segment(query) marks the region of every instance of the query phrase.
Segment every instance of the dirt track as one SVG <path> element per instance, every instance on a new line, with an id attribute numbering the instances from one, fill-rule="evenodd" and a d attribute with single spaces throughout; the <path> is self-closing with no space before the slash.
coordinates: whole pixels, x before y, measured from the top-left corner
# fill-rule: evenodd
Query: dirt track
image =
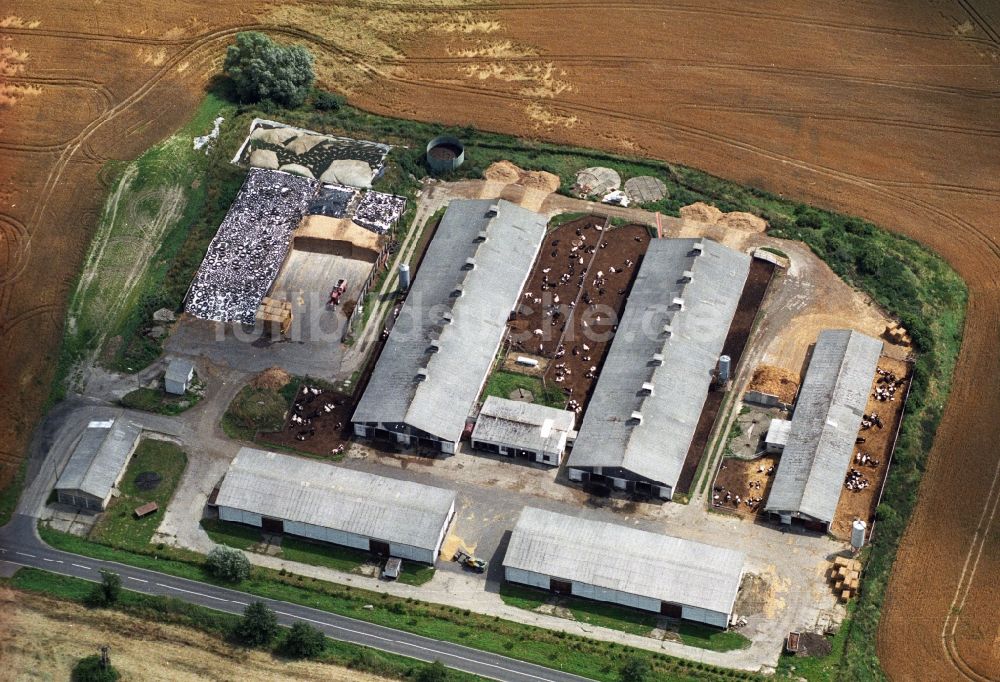
<path id="1" fill-rule="evenodd" d="M 981 0 L 917 4 L 734 2 L 676 3 L 638 0 L 616 5 L 583 0 L 483 4 L 467 12 L 444 12 L 437 4 L 400 2 L 396 12 L 332 4 L 267 6 L 223 1 L 210 6 L 183 2 L 136 7 L 118 0 L 84 8 L 64 1 L 43 5 L 15 0 L 5 10 L 23 21 L 5 21 L 3 46 L 28 55 L 11 57 L 1 100 L 20 99 L 0 114 L 0 314 L 1 460 L 8 468 L 19 459 L 51 374 L 67 293 L 96 220 L 102 189 L 99 172 L 106 158 L 130 158 L 180 125 L 224 46 L 241 27 L 260 26 L 312 43 L 329 82 L 352 88 L 352 101 L 380 112 L 523 133 L 527 120 L 539 137 L 680 161 L 735 180 L 862 216 L 921 240 L 947 258 L 971 286 L 967 331 L 954 386 L 890 591 L 880 648 L 887 671 L 896 679 L 980 679 L 1000 669 L 996 610 L 1000 603 L 999 519 L 1000 363 L 994 346 L 1000 334 L 1000 182 L 996 173 L 1000 142 L 996 113 L 1000 82 L 1000 11 Z M 122 27 L 120 20 L 142 16 L 135 25 Z"/>

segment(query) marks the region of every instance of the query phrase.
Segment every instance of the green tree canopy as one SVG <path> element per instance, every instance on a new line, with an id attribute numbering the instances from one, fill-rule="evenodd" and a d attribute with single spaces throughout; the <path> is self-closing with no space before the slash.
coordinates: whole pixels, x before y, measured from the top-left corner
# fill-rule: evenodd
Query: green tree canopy
<path id="1" fill-rule="evenodd" d="M 102 664 L 102 658 L 98 655 L 91 655 L 79 660 L 73 669 L 71 677 L 72 682 L 116 682 L 120 676 L 119 672 L 113 667 L 109 665 L 105 668 Z"/>
<path id="2" fill-rule="evenodd" d="M 101 582 L 95 585 L 87 596 L 86 600 L 89 605 L 98 607 L 111 605 L 117 602 L 119 598 L 121 590 L 121 577 L 116 573 L 102 569 L 100 573 L 102 579 Z"/>
<path id="3" fill-rule="evenodd" d="M 217 546 L 210 551 L 206 558 L 205 567 L 213 576 L 233 582 L 240 582 L 249 577 L 251 569 L 250 562 L 242 552 L 236 549 L 224 546 Z"/>
<path id="4" fill-rule="evenodd" d="M 287 656 L 298 658 L 312 658 L 318 656 L 325 648 L 325 634 L 318 629 L 304 622 L 296 622 L 291 628 L 283 643 L 282 649 Z"/>
<path id="5" fill-rule="evenodd" d="M 433 661 L 435 662 L 426 665 L 420 669 L 416 676 L 417 682 L 445 682 L 448 676 L 446 667 L 438 660 Z"/>
<path id="6" fill-rule="evenodd" d="M 243 618 L 236 624 L 233 634 L 243 643 L 249 646 L 261 647 L 271 644 L 279 629 L 276 614 L 262 602 L 256 600 L 246 607 Z"/>
<path id="7" fill-rule="evenodd" d="M 234 81 L 237 93 L 242 101 L 251 102 L 270 100 L 288 107 L 300 106 L 308 95 L 314 80 L 313 57 L 307 49 L 299 45 L 283 45 L 276 43 L 264 34 L 256 32 L 238 33 L 236 43 L 228 47 L 224 64 L 225 73 Z"/>

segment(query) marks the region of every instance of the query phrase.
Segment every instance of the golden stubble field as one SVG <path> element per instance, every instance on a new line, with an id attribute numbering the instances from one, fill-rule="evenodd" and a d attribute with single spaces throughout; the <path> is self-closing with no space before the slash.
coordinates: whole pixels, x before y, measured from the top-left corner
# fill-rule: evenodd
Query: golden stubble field
<path id="1" fill-rule="evenodd" d="M 99 171 L 105 159 L 129 159 L 182 124 L 235 32 L 252 27 L 311 45 L 325 83 L 348 92 L 354 103 L 381 113 L 462 124 L 671 160 L 817 204 L 860 215 L 920 240 L 944 256 L 970 284 L 970 304 L 965 341 L 948 407 L 894 575 L 879 645 L 886 670 L 896 679 L 986 679 L 1000 670 L 1000 633 L 995 613 L 1000 603 L 1000 521 L 995 517 L 1000 498 L 1000 364 L 995 347 L 1000 334 L 1000 179 L 1000 30 L 1000 8 L 983 0 L 933 0 L 920 4 L 824 0 L 812 3 L 640 0 L 612 4 L 585 0 L 485 3 L 434 2 L 148 3 L 103 2 L 85 7 L 64 0 L 43 5 L 14 0 L 0 19 L 0 145 L 5 163 L 0 164 L 0 453 L 8 473 L 21 456 L 51 375 L 66 299 L 96 219 L 105 185 Z"/>

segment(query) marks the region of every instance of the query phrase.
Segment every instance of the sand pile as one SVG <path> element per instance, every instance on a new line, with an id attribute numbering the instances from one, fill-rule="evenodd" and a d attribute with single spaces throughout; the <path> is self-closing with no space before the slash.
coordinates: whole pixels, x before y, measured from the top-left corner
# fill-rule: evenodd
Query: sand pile
<path id="1" fill-rule="evenodd" d="M 287 385 L 291 380 L 291 375 L 283 369 L 276 367 L 272 367 L 265 370 L 259 374 L 251 381 L 251 385 L 258 389 L 279 390 Z"/>
<path id="2" fill-rule="evenodd" d="M 725 213 L 715 207 L 703 202 L 697 202 L 680 208 L 680 216 L 685 219 L 719 226 L 730 229 L 752 232 L 764 232 L 767 227 L 767 222 L 758 216 L 744 212 L 735 212 Z"/>
<path id="3" fill-rule="evenodd" d="M 756 370 L 747 389 L 776 396 L 784 403 L 793 403 L 798 387 L 798 375 L 790 370 L 770 365 L 759 365 Z"/>
<path id="4" fill-rule="evenodd" d="M 526 188 L 542 190 L 548 192 L 555 192 L 560 187 L 560 181 L 557 175 L 543 171 L 526 171 L 509 161 L 501 160 L 490 165 L 484 172 L 484 177 L 488 180 L 502 182 L 506 184 L 516 184 Z"/>

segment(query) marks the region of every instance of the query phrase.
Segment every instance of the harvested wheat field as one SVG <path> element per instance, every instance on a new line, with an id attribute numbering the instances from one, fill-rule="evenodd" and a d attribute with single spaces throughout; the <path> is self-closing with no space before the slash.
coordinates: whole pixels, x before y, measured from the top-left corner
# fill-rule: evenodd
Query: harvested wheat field
<path id="1" fill-rule="evenodd" d="M 5 615 L 0 630 L 0 659 L 5 663 L 0 678 L 7 680 L 65 680 L 79 658 L 98 653 L 102 645 L 109 645 L 113 665 L 120 671 L 123 680 L 169 680 L 179 682 L 206 680 L 260 682 L 286 680 L 319 680 L 337 682 L 376 682 L 384 678 L 328 664 L 280 660 L 260 651 L 236 648 L 193 629 L 155 623 L 106 610 L 91 610 L 72 603 L 0 589 L 0 608 Z"/>
<path id="2" fill-rule="evenodd" d="M 918 239 L 945 257 L 969 283 L 970 295 L 965 337 L 948 406 L 926 472 L 918 505 L 900 553 L 884 614 L 880 650 L 886 670 L 896 679 L 982 679 L 1000 670 L 996 609 L 1000 607 L 999 472 L 1000 359 L 995 349 L 1000 327 L 1000 176 L 996 172 L 1000 149 L 1000 9 L 981 0 L 880 4 L 823 0 L 813 3 L 636 1 L 621 5 L 580 0 L 469 4 L 457 12 L 455 2 L 254 3 L 80 3 L 13 0 L 6 7 L 0 35 L 5 52 L 0 89 L 0 337 L 2 478 L 9 478 L 43 402 L 60 339 L 66 295 L 81 262 L 102 199 L 101 166 L 106 159 L 129 159 L 182 124 L 235 32 L 254 27 L 310 44 L 325 82 L 347 92 L 354 103 L 381 113 L 481 127 L 681 162 L 735 180 L 863 217 Z"/>

